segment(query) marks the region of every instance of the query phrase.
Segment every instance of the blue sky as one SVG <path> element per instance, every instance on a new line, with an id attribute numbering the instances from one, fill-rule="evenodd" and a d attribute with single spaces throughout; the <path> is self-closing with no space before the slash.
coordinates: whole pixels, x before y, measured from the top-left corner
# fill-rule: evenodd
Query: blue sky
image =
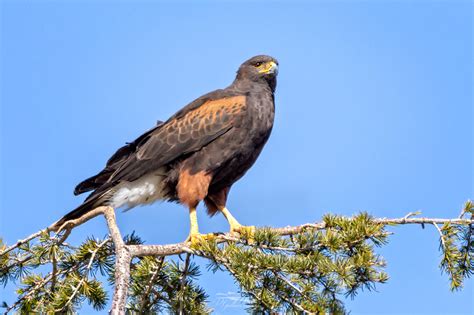
<path id="1" fill-rule="evenodd" d="M 230 84 L 241 61 L 264 52 L 279 59 L 280 69 L 276 98 L 277 113 L 273 134 L 257 163 L 232 190 L 228 205 L 238 219 L 244 224 L 282 226 L 317 221 L 326 212 L 349 215 L 364 209 L 377 217 L 399 217 L 417 209 L 432 217 L 456 217 L 466 199 L 473 197 L 473 184 L 472 1 L 344 1 L 284 2 L 256 1 L 234 2 L 70 1 L 1 1 L 1 128 L 0 235 L 10 243 L 48 225 L 81 202 L 84 197 L 73 197 L 72 190 L 78 182 L 100 170 L 109 156 L 117 147 L 134 138 L 200 95 Z M 346 305 L 355 314 L 473 314 L 473 281 L 468 281 L 463 292 L 450 293 L 446 275 L 441 275 L 439 269 L 438 237 L 434 228 L 396 227 L 389 244 L 379 251 L 388 261 L 389 283 L 377 287 L 378 292 L 362 293 Z M 184 207 L 172 204 L 157 204 L 117 215 L 123 234 L 134 230 L 148 242 L 161 244 L 182 241 L 188 234 L 188 212 Z M 213 274 L 205 273 L 200 284 L 207 289 L 216 314 L 243 313 L 244 305 L 232 304 L 221 296 L 238 291 L 232 279 L 223 273 Z M 70 238 L 77 242 L 90 234 L 102 237 L 106 232 L 103 220 L 96 219 L 77 229 Z M 220 215 L 209 219 L 202 210 L 198 213 L 202 232 L 227 231 L 227 224 Z M 2 298 L 12 299 L 12 287 L 1 292 Z"/>

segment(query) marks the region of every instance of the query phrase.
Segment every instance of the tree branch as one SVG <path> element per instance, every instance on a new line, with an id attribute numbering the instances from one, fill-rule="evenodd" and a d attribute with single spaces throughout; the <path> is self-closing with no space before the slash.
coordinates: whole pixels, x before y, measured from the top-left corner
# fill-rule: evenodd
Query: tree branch
<path id="1" fill-rule="evenodd" d="M 191 248 L 190 248 L 188 243 L 183 242 L 183 243 L 170 244 L 166 245 L 128 245 L 133 256 L 167 256 L 188 253 L 194 254 L 196 252 Z M 386 225 L 424 224 L 441 224 L 450 223 L 456 225 L 463 225 L 474 224 L 474 220 L 464 219 L 452 219 L 430 218 L 395 218 L 391 219 L 387 218 L 376 219 L 373 221 Z M 282 236 L 292 235 L 300 233 L 306 229 L 321 230 L 325 230 L 325 225 L 324 221 L 319 223 L 309 223 L 297 226 L 290 226 L 279 228 L 270 228 L 270 231 Z M 229 233 L 217 233 L 216 242 L 219 243 L 238 240 L 240 239 Z"/>
<path id="2" fill-rule="evenodd" d="M 125 314 L 125 309 L 130 279 L 130 264 L 133 257 L 130 252 L 129 247 L 124 242 L 116 222 L 115 212 L 113 208 L 109 207 L 100 207 L 94 210 L 98 210 L 104 214 L 106 220 L 110 235 L 114 244 L 116 253 L 115 278 L 115 286 L 111 312 L 112 315 Z"/>
<path id="3" fill-rule="evenodd" d="M 130 266 L 131 262 L 134 257 L 148 256 L 167 256 L 176 255 L 184 253 L 188 254 L 200 254 L 199 252 L 191 248 L 189 243 L 184 242 L 180 243 L 164 245 L 141 245 L 125 244 L 123 240 L 119 229 L 116 222 L 115 212 L 113 208 L 104 206 L 95 209 L 89 212 L 80 218 L 66 222 L 59 227 L 56 222 L 49 226 L 45 231 L 54 231 L 58 234 L 65 229 L 65 233 L 61 236 L 60 244 L 67 238 L 72 229 L 101 214 L 105 216 L 110 236 L 114 245 L 116 254 L 115 277 L 115 288 L 111 311 L 110 314 L 125 314 L 125 308 L 127 300 L 128 289 L 130 281 Z M 416 213 L 410 213 L 405 216 L 400 218 L 382 218 L 372 219 L 376 222 L 385 225 L 426 224 L 430 224 L 440 230 L 438 224 L 467 225 L 474 224 L 474 219 L 466 219 L 461 217 L 455 219 L 433 218 L 423 218 L 413 217 Z M 309 223 L 297 226 L 291 226 L 276 228 L 269 228 L 270 231 L 281 236 L 289 236 L 303 232 L 306 230 L 324 230 L 326 226 L 325 222 L 318 222 L 314 223 Z M 230 233 L 215 233 L 215 242 L 220 243 L 232 241 L 238 241 L 242 242 L 243 240 Z M 41 235 L 44 230 L 33 234 L 28 237 L 5 249 L 0 254 L 0 256 L 5 254 L 25 243 Z"/>

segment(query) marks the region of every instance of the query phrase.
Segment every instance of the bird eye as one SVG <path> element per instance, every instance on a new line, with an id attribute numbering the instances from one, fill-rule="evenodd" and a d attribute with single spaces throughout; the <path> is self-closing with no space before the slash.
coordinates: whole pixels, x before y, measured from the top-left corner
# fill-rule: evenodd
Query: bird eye
<path id="1" fill-rule="evenodd" d="M 262 62 L 257 62 L 253 65 L 256 67 L 260 67 L 258 66 L 262 65 Z"/>

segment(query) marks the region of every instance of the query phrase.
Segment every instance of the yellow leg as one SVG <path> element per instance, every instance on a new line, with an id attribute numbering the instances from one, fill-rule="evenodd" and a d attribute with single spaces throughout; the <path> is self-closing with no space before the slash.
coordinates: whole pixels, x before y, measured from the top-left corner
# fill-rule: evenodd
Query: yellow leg
<path id="1" fill-rule="evenodd" d="M 189 210 L 190 222 L 190 230 L 189 235 L 185 242 L 191 242 L 191 247 L 199 245 L 199 243 L 203 241 L 203 240 L 210 239 L 215 236 L 212 234 L 200 234 L 199 231 L 197 217 L 196 208 L 190 208 Z"/>
<path id="2" fill-rule="evenodd" d="M 244 234 L 246 236 L 250 239 L 252 238 L 255 232 L 255 226 L 244 226 L 242 225 L 237 221 L 226 207 L 222 207 L 221 211 L 226 218 L 230 226 L 230 233 L 232 234 L 236 233 L 240 234 Z"/>
<path id="3" fill-rule="evenodd" d="M 199 234 L 199 230 L 198 225 L 196 208 L 190 208 L 189 212 L 190 220 L 190 235 L 194 235 Z"/>

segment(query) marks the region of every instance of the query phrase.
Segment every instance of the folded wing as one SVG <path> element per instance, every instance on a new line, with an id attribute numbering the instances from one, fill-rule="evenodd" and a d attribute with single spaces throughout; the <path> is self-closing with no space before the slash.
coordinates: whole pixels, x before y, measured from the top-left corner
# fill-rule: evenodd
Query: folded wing
<path id="1" fill-rule="evenodd" d="M 239 124 L 246 111 L 245 96 L 228 96 L 223 98 L 213 99 L 201 99 L 200 105 L 192 103 L 172 117 L 166 122 L 153 128 L 132 142 L 119 149 L 109 160 L 103 171 L 79 184 L 75 190 L 75 194 L 98 189 L 113 186 L 117 183 L 123 181 L 131 182 L 169 163 L 187 156 L 197 151 L 227 132 L 235 126 Z"/>

